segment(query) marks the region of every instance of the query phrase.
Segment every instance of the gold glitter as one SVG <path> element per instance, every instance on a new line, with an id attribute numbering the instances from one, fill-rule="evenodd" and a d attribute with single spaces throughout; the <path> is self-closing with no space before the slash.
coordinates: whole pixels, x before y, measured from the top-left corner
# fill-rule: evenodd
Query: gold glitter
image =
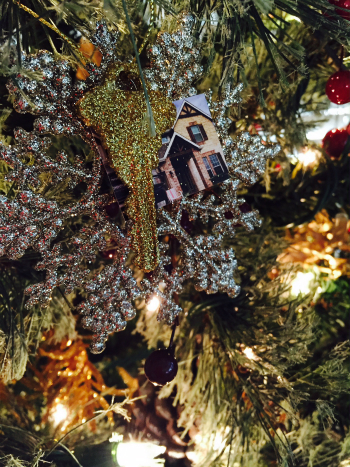
<path id="1" fill-rule="evenodd" d="M 133 220 L 132 239 L 132 248 L 137 254 L 135 264 L 145 271 L 150 271 L 155 269 L 159 261 L 155 203 L 152 170 L 159 165 L 158 151 L 161 146 L 161 136 L 164 131 L 171 128 L 176 116 L 175 106 L 166 96 L 164 92 L 156 91 L 151 91 L 146 83 L 153 112 L 156 129 L 156 137 L 150 137 L 146 118 L 147 112 L 146 102 L 137 75 L 137 66 L 133 63 L 116 63 L 108 70 L 104 83 L 90 91 L 79 101 L 78 105 L 80 116 L 87 125 L 91 126 L 100 137 L 105 148 L 108 152 L 112 164 L 121 180 L 127 185 L 130 191 L 126 206 L 126 213 Z"/>

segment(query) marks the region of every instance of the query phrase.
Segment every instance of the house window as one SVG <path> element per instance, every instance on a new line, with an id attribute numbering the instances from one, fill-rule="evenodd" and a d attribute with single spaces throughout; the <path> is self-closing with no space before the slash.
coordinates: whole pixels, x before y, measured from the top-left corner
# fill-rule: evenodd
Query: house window
<path id="1" fill-rule="evenodd" d="M 213 178 L 214 176 L 214 174 L 207 158 L 205 157 L 203 157 L 203 161 L 206 168 L 208 172 L 210 178 Z"/>
<path id="2" fill-rule="evenodd" d="M 212 154 L 214 155 L 209 155 L 209 161 L 207 157 L 203 157 L 203 162 L 208 172 L 209 176 L 211 179 L 226 172 L 228 172 L 227 171 L 226 167 L 223 167 L 221 158 L 220 154 Z"/>
<path id="3" fill-rule="evenodd" d="M 220 161 L 217 154 L 214 154 L 209 156 L 211 164 L 213 168 L 216 175 L 218 175 L 224 173 L 224 170 Z"/>
<path id="4" fill-rule="evenodd" d="M 203 125 L 193 125 L 187 128 L 192 141 L 196 143 L 199 143 L 209 139 L 208 138 L 205 131 L 203 127 Z"/>

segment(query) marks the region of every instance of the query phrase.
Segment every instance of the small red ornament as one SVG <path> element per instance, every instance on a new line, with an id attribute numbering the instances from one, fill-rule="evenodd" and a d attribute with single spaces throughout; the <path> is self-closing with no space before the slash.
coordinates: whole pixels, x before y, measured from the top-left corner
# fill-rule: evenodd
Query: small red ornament
<path id="1" fill-rule="evenodd" d="M 350 20 L 350 4 L 350 0 L 329 0 L 329 3 L 338 7 L 338 8 L 335 9 L 335 12 L 343 18 L 343 19 Z M 349 12 L 344 11 L 343 9 L 348 10 L 349 10 Z"/>
<path id="2" fill-rule="evenodd" d="M 159 386 L 163 386 L 168 383 L 174 379 L 176 375 L 178 370 L 178 366 L 176 358 L 175 359 L 173 348 L 167 349 L 160 349 L 155 351 L 150 354 L 145 363 L 144 369 L 146 376 L 152 384 Z"/>
<path id="3" fill-rule="evenodd" d="M 350 102 L 350 70 L 344 70 L 334 73 L 328 80 L 326 86 L 326 92 L 327 96 L 331 102 L 340 105 L 345 104 Z"/>
<path id="4" fill-rule="evenodd" d="M 346 129 L 333 129 L 326 134 L 322 141 L 322 145 L 327 155 L 332 158 L 337 159 L 341 156 L 344 151 L 346 145 L 349 137 L 349 134 Z"/>

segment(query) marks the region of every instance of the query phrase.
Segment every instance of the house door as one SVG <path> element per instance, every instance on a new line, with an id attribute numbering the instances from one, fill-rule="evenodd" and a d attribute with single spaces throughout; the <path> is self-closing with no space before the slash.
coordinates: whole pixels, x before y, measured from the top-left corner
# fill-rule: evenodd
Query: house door
<path id="1" fill-rule="evenodd" d="M 172 166 L 173 166 L 177 177 L 184 195 L 188 195 L 193 194 L 199 191 L 195 183 L 191 174 L 191 171 L 188 165 L 187 158 L 186 156 L 176 156 L 171 159 Z"/>

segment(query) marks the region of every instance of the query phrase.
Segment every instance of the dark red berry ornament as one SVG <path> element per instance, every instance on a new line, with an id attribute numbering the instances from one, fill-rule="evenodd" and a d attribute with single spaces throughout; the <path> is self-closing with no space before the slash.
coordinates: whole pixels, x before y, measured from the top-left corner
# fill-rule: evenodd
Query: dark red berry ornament
<path id="1" fill-rule="evenodd" d="M 150 354 L 145 363 L 144 369 L 146 376 L 152 384 L 159 386 L 163 386 L 172 381 L 177 376 L 178 366 L 175 356 L 175 345 L 173 344 L 176 328 L 179 323 L 178 317 L 176 317 L 172 326 L 172 332 L 168 349 L 158 349 Z"/>
<path id="2" fill-rule="evenodd" d="M 322 144 L 323 148 L 328 156 L 334 159 L 338 159 L 343 153 L 347 143 L 349 136 L 349 134 L 346 129 L 333 129 L 327 133 L 323 139 Z"/>
<path id="3" fill-rule="evenodd" d="M 329 0 L 329 3 L 336 6 L 335 12 L 343 18 L 343 19 L 350 20 L 350 0 Z M 349 10 L 348 12 L 343 10 Z"/>
<path id="4" fill-rule="evenodd" d="M 151 353 L 147 359 L 144 367 L 145 373 L 150 382 L 158 386 L 163 386 L 172 381 L 175 377 L 177 375 L 178 367 L 177 361 L 174 355 L 174 352 L 170 349 L 160 349 Z"/>
<path id="5" fill-rule="evenodd" d="M 326 86 L 326 92 L 327 96 L 331 102 L 340 105 L 345 104 L 350 102 L 350 70 L 346 70 L 342 71 L 339 71 L 333 74 L 328 80 Z"/>

